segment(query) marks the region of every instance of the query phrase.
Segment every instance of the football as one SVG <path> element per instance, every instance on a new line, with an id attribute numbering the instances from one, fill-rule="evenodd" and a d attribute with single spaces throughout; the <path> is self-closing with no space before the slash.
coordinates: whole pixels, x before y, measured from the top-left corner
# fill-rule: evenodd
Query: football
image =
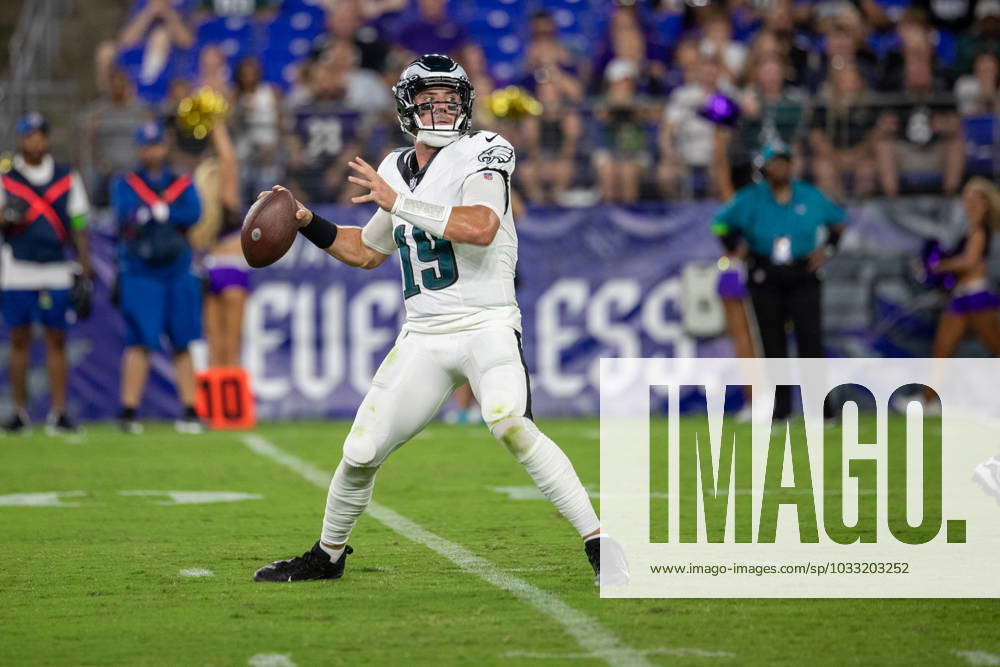
<path id="1" fill-rule="evenodd" d="M 298 224 L 295 218 L 296 207 L 294 198 L 288 190 L 271 190 L 258 199 L 248 211 L 243 223 L 241 235 L 241 244 L 243 253 L 250 267 L 260 268 L 273 264 L 285 254 L 294 242 L 298 228 Z"/>

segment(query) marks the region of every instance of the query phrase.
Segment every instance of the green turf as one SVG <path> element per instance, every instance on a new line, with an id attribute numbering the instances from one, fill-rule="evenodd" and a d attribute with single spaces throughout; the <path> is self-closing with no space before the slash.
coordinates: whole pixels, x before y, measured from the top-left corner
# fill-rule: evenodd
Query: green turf
<path id="1" fill-rule="evenodd" d="M 250 577 L 256 566 L 306 550 L 318 535 L 326 493 L 292 471 L 248 450 L 237 433 L 181 437 L 165 426 L 153 427 L 142 437 L 123 436 L 107 427 L 91 426 L 83 438 L 67 440 L 40 436 L 0 439 L 0 494 L 86 490 L 77 507 L 0 507 L 0 665 L 240 665 L 256 654 L 287 654 L 298 666 L 338 664 L 601 664 L 597 660 L 566 657 L 584 652 L 560 625 L 530 605 L 460 569 L 442 557 L 364 515 L 350 541 L 355 549 L 343 581 L 288 585 L 254 584 Z M 457 543 L 595 619 L 654 664 L 740 665 L 969 664 L 951 653 L 956 649 L 1000 654 L 1000 604 L 990 600 L 600 600 L 575 534 L 546 501 L 513 501 L 485 486 L 530 486 L 528 475 L 481 427 L 434 424 L 391 458 L 379 473 L 374 499 L 446 539 Z M 347 423 L 265 424 L 256 431 L 276 445 L 321 468 L 333 470 Z M 567 451 L 585 483 L 597 485 L 598 473 L 597 421 L 543 421 L 542 426 Z M 171 506 L 157 505 L 164 498 L 120 496 L 122 490 L 210 490 L 263 494 L 263 499 L 229 503 Z M 179 576 L 181 568 L 208 568 L 216 576 L 196 579 Z M 729 658 L 670 653 L 680 648 L 729 653 Z M 550 655 L 545 659 L 511 656 L 511 651 Z"/>

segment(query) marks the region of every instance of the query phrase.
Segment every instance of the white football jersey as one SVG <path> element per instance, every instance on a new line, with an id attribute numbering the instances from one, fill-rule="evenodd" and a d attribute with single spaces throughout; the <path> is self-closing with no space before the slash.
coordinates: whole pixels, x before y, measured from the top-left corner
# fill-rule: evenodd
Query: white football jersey
<path id="1" fill-rule="evenodd" d="M 413 148 L 393 150 L 381 163 L 377 171 L 394 189 L 416 199 L 443 206 L 486 205 L 500 218 L 500 227 L 493 241 L 488 246 L 454 243 L 435 237 L 400 218 L 380 209 L 363 230 L 362 239 L 366 245 L 384 254 L 398 252 L 401 266 L 403 295 L 407 318 L 403 329 L 424 333 L 448 333 L 504 323 L 520 332 L 521 318 L 514 291 L 514 277 L 517 258 L 517 241 L 510 201 L 510 180 L 515 164 L 514 150 L 504 138 L 492 131 L 475 131 L 440 149 L 422 171 L 417 172 Z M 495 193 L 490 197 L 475 196 L 467 186 L 477 178 L 475 191 Z"/>

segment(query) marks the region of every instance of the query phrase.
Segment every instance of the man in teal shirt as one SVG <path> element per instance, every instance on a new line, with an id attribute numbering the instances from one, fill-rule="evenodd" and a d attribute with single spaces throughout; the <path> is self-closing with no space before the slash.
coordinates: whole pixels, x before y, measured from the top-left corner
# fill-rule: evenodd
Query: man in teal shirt
<path id="1" fill-rule="evenodd" d="M 711 227 L 730 256 L 746 260 L 748 289 L 756 318 L 765 357 L 788 357 L 786 323 L 790 320 L 793 324 L 799 357 L 823 357 L 821 302 L 821 284 L 816 272 L 833 253 L 843 229 L 844 211 L 810 184 L 792 178 L 790 154 L 786 145 L 773 143 L 765 147 L 761 156 L 763 181 L 743 187 L 715 216 Z M 779 392 L 775 399 L 775 418 L 785 418 L 790 412 L 790 392 Z"/>

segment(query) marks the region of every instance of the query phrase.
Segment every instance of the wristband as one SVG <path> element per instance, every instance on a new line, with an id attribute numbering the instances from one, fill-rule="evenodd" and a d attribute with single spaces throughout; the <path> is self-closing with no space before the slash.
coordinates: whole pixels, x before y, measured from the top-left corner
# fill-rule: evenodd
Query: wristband
<path id="1" fill-rule="evenodd" d="M 451 213 L 452 206 L 443 206 L 409 198 L 399 192 L 390 213 L 439 238 L 443 238 L 446 226 Z"/>
<path id="2" fill-rule="evenodd" d="M 304 227 L 300 227 L 299 232 L 312 243 L 324 251 L 328 249 L 334 242 L 336 238 L 338 230 L 337 226 L 317 214 L 313 213 L 312 221 Z"/>

